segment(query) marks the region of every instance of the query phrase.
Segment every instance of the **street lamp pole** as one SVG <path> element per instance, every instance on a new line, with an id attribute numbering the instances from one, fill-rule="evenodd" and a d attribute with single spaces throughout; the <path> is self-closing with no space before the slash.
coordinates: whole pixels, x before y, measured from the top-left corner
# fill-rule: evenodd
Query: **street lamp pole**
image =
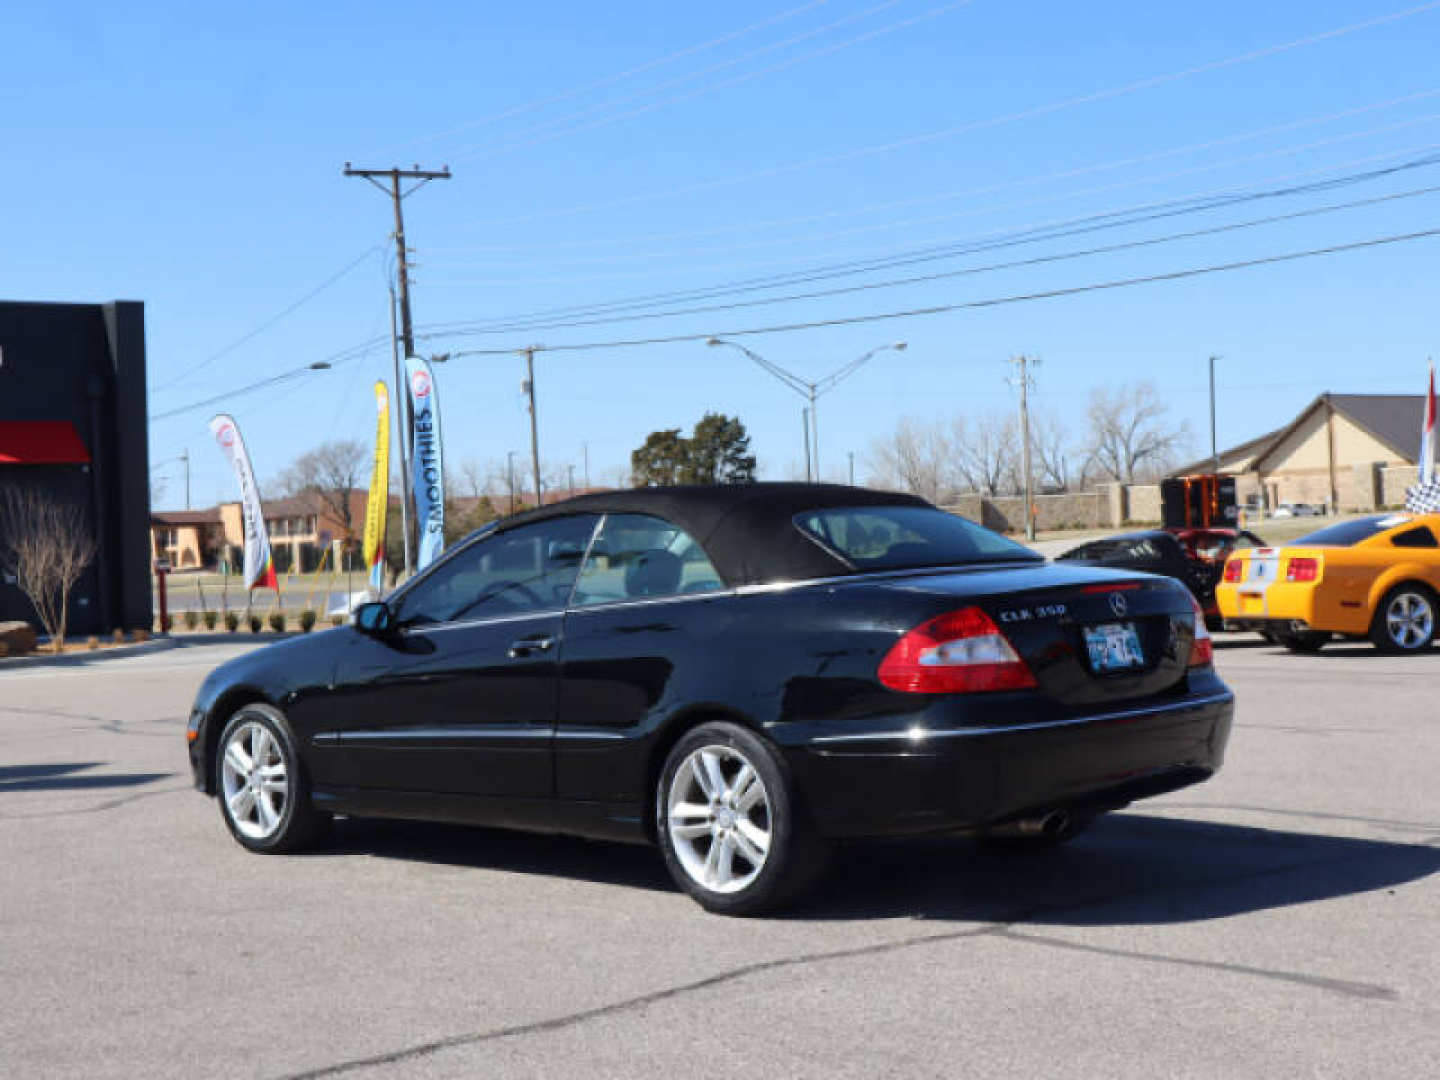
<path id="1" fill-rule="evenodd" d="M 873 348 L 856 359 L 816 381 L 810 382 L 762 357 L 743 345 L 723 338 L 712 337 L 707 340 L 707 346 L 728 346 L 739 350 L 754 362 L 807 400 L 808 406 L 803 414 L 802 425 L 804 430 L 807 464 L 807 480 L 819 481 L 821 473 L 818 436 L 817 399 L 834 388 L 880 352 L 892 349 L 900 352 L 908 348 L 905 341 L 891 343 Z"/>

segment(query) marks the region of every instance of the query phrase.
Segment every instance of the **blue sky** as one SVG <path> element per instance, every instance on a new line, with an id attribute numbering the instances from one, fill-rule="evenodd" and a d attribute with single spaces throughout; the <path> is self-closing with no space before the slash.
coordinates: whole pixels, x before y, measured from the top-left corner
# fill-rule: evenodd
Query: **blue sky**
<path id="1" fill-rule="evenodd" d="M 1042 0 L 744 0 L 725 4 L 255 4 L 224 10 L 185 4 L 9 6 L 1 24 L 6 232 L 0 295 L 21 300 L 145 300 L 154 415 L 320 360 L 336 359 L 333 369 L 229 400 L 263 479 L 324 438 L 373 436 L 369 382 L 389 369 L 385 249 L 390 208 L 377 190 L 341 175 L 342 165 L 449 164 L 454 172 L 405 203 L 416 268 L 413 305 L 423 353 L 695 334 L 957 303 L 1159 273 L 1440 227 L 1440 196 L 1430 194 L 1125 251 L 818 299 L 629 322 L 459 335 L 434 324 L 500 324 L 534 312 L 601 304 L 989 238 L 1014 230 L 1209 193 L 1269 190 L 1414 161 L 1440 152 L 1440 7 L 1217 67 L 1221 62 L 1422 6 L 1397 0 L 1176 4 Z M 1431 239 L 1195 279 L 919 318 L 745 337 L 748 347 L 812 379 L 896 338 L 910 349 L 881 356 L 821 402 L 822 463 L 838 477 L 851 450 L 863 481 L 867 451 L 905 415 L 926 419 L 1013 409 L 1006 358 L 1020 351 L 1042 357 L 1034 402 L 1080 435 L 1089 388 L 1151 379 L 1207 450 L 1205 356 L 1221 354 L 1219 441 L 1232 444 L 1286 420 L 1317 392 L 1419 392 L 1434 340 L 1433 266 L 1440 240 Z M 543 458 L 578 468 L 587 443 L 593 481 L 608 479 L 650 429 L 690 425 L 709 409 L 743 418 L 767 478 L 784 478 L 801 462 L 800 399 L 736 353 L 687 343 L 542 354 L 536 359 Z M 1440 185 L 1440 164 L 1359 183 L 898 269 L 706 301 L 718 303 L 948 271 L 1205 228 Z M 528 452 L 518 357 L 457 357 L 437 372 L 451 462 Z M 189 447 L 196 505 L 231 496 L 231 479 L 203 427 L 215 408 L 196 408 L 151 424 L 152 466 L 171 480 L 163 504 L 183 501 L 175 455 Z M 265 330 L 255 331 L 351 263 L 353 269 Z"/>

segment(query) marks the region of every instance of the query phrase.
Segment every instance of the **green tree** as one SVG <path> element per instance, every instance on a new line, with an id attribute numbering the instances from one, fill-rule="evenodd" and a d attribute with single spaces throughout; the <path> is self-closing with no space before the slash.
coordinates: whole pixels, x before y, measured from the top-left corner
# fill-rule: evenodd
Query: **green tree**
<path id="1" fill-rule="evenodd" d="M 679 428 L 655 431 L 649 434 L 643 445 L 631 454 L 632 482 L 638 487 L 675 484 L 680 482 L 689 460 L 689 441 L 681 436 Z"/>
<path id="2" fill-rule="evenodd" d="M 756 457 L 749 453 L 750 439 L 744 425 L 740 420 L 717 413 L 706 413 L 696 425 L 688 442 L 685 468 L 681 472 L 682 482 L 701 484 L 748 483 L 755 481 Z"/>

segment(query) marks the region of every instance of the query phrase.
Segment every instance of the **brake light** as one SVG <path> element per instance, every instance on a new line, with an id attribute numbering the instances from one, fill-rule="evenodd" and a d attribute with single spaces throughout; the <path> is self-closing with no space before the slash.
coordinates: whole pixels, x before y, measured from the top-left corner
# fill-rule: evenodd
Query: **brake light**
<path id="1" fill-rule="evenodd" d="M 1318 576 L 1318 560 L 1313 558 L 1290 558 L 1287 564 L 1286 580 L 1292 582 L 1306 582 L 1315 581 Z"/>
<path id="2" fill-rule="evenodd" d="M 968 607 L 930 619 L 904 634 L 888 652 L 877 671 L 880 682 L 890 689 L 911 693 L 966 693 L 1031 688 L 1037 684 L 1031 672 L 989 616 L 977 607 Z"/>
<path id="3" fill-rule="evenodd" d="M 1239 583 L 1243 578 L 1244 560 L 1236 557 L 1232 557 L 1225 563 L 1223 579 L 1226 583 Z"/>
<path id="4" fill-rule="evenodd" d="M 1206 625 L 1205 616 L 1200 604 L 1192 595 L 1192 607 L 1194 612 L 1195 626 L 1192 647 L 1188 663 L 1188 667 L 1198 667 L 1212 665 L 1214 656 L 1213 639 Z"/>

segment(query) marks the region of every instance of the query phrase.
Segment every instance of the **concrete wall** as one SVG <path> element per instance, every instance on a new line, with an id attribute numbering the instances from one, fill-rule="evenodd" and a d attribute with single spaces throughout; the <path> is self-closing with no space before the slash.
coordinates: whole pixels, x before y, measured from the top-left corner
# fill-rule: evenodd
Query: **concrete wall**
<path id="1" fill-rule="evenodd" d="M 1419 469 L 1415 466 L 1395 466 L 1380 470 L 1381 476 L 1381 507 L 1399 507 L 1404 505 L 1406 488 L 1417 483 Z"/>
<path id="2" fill-rule="evenodd" d="M 1036 526 L 1039 531 L 1118 528 L 1131 522 L 1156 523 L 1160 520 L 1160 498 L 1158 485 L 1132 485 L 1106 484 L 1093 491 L 1035 496 Z M 1020 533 L 1025 529 L 1025 504 L 1022 496 L 987 497 L 971 494 L 959 497 L 943 506 L 946 510 L 1000 532 Z"/>

